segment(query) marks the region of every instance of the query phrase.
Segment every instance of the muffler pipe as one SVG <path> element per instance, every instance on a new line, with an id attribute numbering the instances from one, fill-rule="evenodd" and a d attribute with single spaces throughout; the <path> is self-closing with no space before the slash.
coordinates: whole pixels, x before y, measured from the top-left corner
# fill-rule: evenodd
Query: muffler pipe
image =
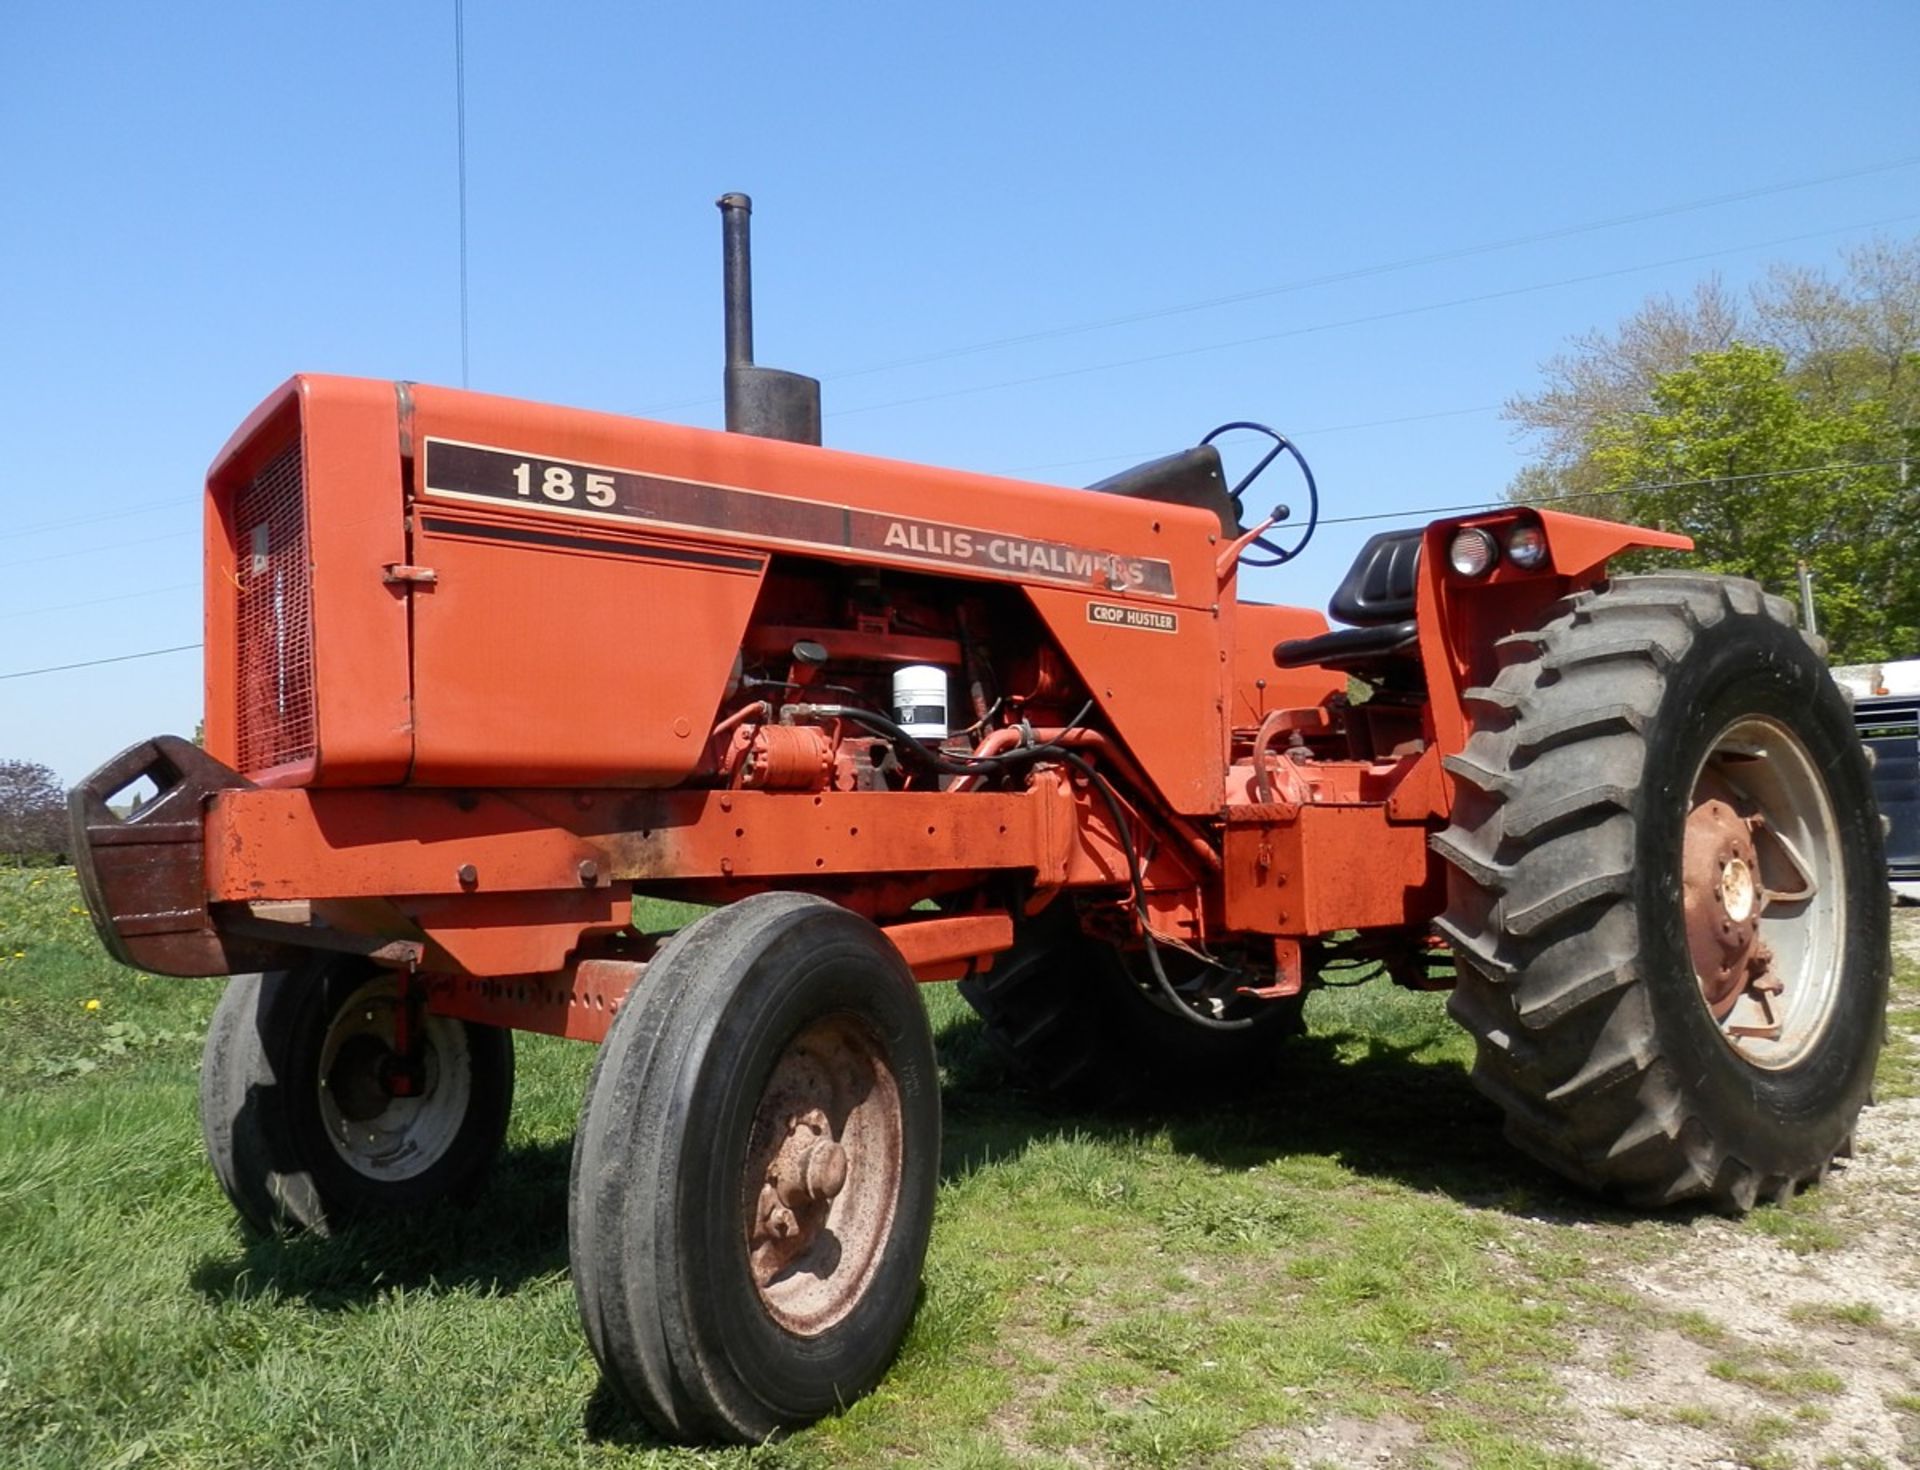
<path id="1" fill-rule="evenodd" d="M 741 193 L 726 193 L 717 200 L 723 219 L 723 284 L 724 294 L 725 366 L 729 369 L 753 366 L 753 336 L 750 229 L 751 197 Z M 732 405 L 730 400 L 728 428 L 735 428 L 731 420 Z"/>
<path id="2" fill-rule="evenodd" d="M 751 199 L 743 193 L 726 193 L 717 200 L 723 223 L 723 267 L 725 358 L 724 381 L 726 429 L 733 432 L 815 445 L 821 444 L 821 402 L 819 381 L 797 374 L 754 364 L 750 231 Z"/>

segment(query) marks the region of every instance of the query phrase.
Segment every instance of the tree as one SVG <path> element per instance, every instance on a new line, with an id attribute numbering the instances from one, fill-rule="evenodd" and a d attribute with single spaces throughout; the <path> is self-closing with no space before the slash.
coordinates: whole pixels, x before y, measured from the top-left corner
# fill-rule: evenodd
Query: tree
<path id="1" fill-rule="evenodd" d="M 69 846 L 65 794 L 53 772 L 44 765 L 20 760 L 0 760 L 0 858 L 55 861 L 65 858 Z"/>
<path id="2" fill-rule="evenodd" d="M 1668 296 L 1651 297 L 1612 333 L 1590 332 L 1574 339 L 1568 348 L 1542 365 L 1543 388 L 1533 395 L 1516 395 L 1505 404 L 1505 416 L 1542 442 L 1541 471 L 1560 474 L 1578 473 L 1599 427 L 1645 407 L 1660 375 L 1685 367 L 1696 353 L 1722 349 L 1735 339 L 1744 318 L 1739 304 L 1715 276 L 1700 284 L 1687 301 Z"/>
<path id="3" fill-rule="evenodd" d="M 1611 420 L 1595 429 L 1589 448 L 1591 468 L 1603 487 L 1636 487 L 1618 496 L 1615 515 L 1684 532 L 1697 541 L 1690 566 L 1752 578 L 1779 591 L 1791 587 L 1798 562 L 1805 561 L 1814 573 L 1820 628 L 1843 663 L 1920 653 L 1920 561 L 1911 554 L 1920 506 L 1920 483 L 1901 484 L 1900 437 L 1883 400 L 1865 397 L 1824 405 L 1797 387 L 1779 349 L 1736 343 L 1724 351 L 1695 354 L 1691 366 L 1656 379 L 1648 411 Z"/>
<path id="4" fill-rule="evenodd" d="M 1749 576 L 1776 591 L 1791 592 L 1798 561 L 1812 566 L 1821 627 L 1840 661 L 1920 654 L 1920 559 L 1899 554 L 1914 525 L 1916 469 L 1920 460 L 1920 239 L 1873 242 L 1848 253 L 1837 276 L 1799 266 L 1779 265 L 1742 302 L 1711 279 L 1686 298 L 1654 297 L 1612 332 L 1588 333 L 1543 365 L 1541 390 L 1510 399 L 1506 415 L 1536 442 L 1537 455 L 1508 488 L 1510 499 L 1686 530 L 1701 546 L 1689 563 Z"/>

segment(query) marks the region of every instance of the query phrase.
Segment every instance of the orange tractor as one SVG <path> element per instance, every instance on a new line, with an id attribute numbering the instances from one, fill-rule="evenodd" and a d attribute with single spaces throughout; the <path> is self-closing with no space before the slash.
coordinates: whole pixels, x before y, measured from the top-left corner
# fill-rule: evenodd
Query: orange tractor
<path id="1" fill-rule="evenodd" d="M 216 458 L 205 485 L 206 749 L 162 736 L 117 756 L 74 792 L 80 874 L 103 941 L 123 962 L 170 976 L 232 975 L 206 1045 L 201 1111 L 215 1174 L 250 1226 L 320 1231 L 472 1191 L 504 1136 L 517 1028 L 603 1043 L 574 1144 L 570 1253 L 584 1329 L 606 1376 L 666 1435 L 753 1441 L 832 1411 L 878 1381 L 910 1320 L 933 1209 L 941 1120 L 935 1057 L 915 982 L 954 980 L 1031 1083 L 1087 1097 L 1247 1080 L 1273 1067 L 1321 973 L 1365 960 L 1412 988 L 1452 985 L 1451 1013 L 1477 1038 L 1476 1081 L 1505 1111 L 1512 1140 L 1562 1175 L 1646 1206 L 1693 1200 L 1732 1211 L 1793 1193 L 1847 1151 L 1882 1039 L 1889 937 L 1878 818 L 1844 697 L 1783 603 L 1748 583 L 1680 573 L 1609 577 L 1609 558 L 1684 537 L 1517 506 L 1374 536 L 1321 614 L 1242 599 L 1239 569 L 1296 555 L 1318 516 L 1310 472 L 1284 437 L 1234 486 L 1209 441 L 1078 492 L 820 448 L 817 383 L 752 364 L 745 198 L 725 197 L 728 433 L 410 384 L 296 376 L 253 413 Z M 1292 453 L 1313 505 L 1303 518 L 1248 509 L 1251 481 Z M 713 906 L 669 938 L 635 928 L 640 896 Z M 113 799 L 145 776 L 159 793 L 127 817 Z"/>

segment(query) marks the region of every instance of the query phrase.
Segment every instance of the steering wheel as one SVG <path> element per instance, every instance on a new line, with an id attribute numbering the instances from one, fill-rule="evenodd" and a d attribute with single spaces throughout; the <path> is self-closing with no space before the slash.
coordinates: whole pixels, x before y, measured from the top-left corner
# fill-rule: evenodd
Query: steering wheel
<path id="1" fill-rule="evenodd" d="M 1215 427 L 1199 442 L 1208 446 L 1221 435 L 1238 430 L 1246 430 L 1265 435 L 1273 444 L 1258 461 L 1228 492 L 1238 521 L 1245 524 L 1243 497 L 1252 484 L 1282 452 L 1291 454 L 1301 469 L 1309 495 L 1309 518 L 1304 532 L 1293 547 L 1283 549 L 1261 535 L 1250 544 L 1267 553 L 1267 559 L 1254 559 L 1242 554 L 1242 564 L 1258 567 L 1280 566 L 1297 557 L 1311 540 L 1319 519 L 1317 485 L 1308 463 L 1289 439 L 1269 426 L 1251 421 L 1232 421 Z M 1285 520 L 1288 514 L 1286 506 L 1278 506 L 1275 513 L 1275 519 Z"/>

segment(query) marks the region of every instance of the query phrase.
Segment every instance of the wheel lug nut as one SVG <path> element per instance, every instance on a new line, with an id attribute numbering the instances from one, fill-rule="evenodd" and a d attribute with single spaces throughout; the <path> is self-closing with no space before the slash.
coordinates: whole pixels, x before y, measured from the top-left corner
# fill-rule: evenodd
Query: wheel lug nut
<path id="1" fill-rule="evenodd" d="M 808 1150 L 802 1162 L 802 1179 L 808 1197 L 818 1201 L 830 1200 L 840 1193 L 846 1182 L 849 1160 L 845 1148 L 833 1140 L 823 1139 Z"/>

